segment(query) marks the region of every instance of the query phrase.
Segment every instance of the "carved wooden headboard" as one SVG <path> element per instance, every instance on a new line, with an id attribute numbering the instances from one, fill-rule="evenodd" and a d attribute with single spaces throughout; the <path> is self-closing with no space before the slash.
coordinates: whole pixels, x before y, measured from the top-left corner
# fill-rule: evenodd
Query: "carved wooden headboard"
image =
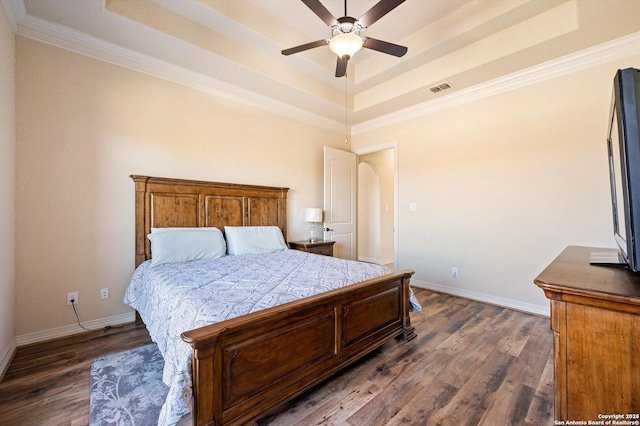
<path id="1" fill-rule="evenodd" d="M 217 227 L 224 232 L 224 226 L 259 226 L 274 225 L 280 227 L 286 242 L 286 200 L 288 188 L 271 187 L 165 178 L 131 175 L 136 185 L 135 212 L 135 236 L 136 244 L 135 267 L 151 257 L 151 247 L 147 235 L 153 227 Z"/>

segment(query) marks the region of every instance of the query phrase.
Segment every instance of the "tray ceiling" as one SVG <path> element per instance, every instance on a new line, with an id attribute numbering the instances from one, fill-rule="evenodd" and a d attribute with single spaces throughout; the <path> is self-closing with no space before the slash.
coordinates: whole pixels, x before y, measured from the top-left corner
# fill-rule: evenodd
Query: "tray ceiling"
<path id="1" fill-rule="evenodd" d="M 346 115 L 349 126 L 367 123 L 439 100 L 492 81 L 640 31 L 640 1 L 618 0 L 407 0 L 361 34 L 409 47 L 408 52 L 402 59 L 365 49 L 358 52 L 349 63 L 347 78 L 334 78 L 336 57 L 326 46 L 290 56 L 280 55 L 282 49 L 331 36 L 328 27 L 299 0 L 2 0 L 18 34 L 204 90 L 338 130 L 344 130 Z M 348 15 L 358 18 L 378 0 L 349 0 Z M 336 18 L 344 15 L 344 0 L 321 0 Z M 453 87 L 436 93 L 428 89 L 446 82 Z"/>

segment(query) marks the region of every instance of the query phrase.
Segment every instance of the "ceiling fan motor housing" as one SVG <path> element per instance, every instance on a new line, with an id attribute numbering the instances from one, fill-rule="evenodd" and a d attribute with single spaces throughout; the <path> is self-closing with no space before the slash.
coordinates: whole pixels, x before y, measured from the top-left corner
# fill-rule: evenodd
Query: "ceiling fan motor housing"
<path id="1" fill-rule="evenodd" d="M 335 36 L 341 34 L 346 34 L 350 33 L 357 34 L 364 29 L 358 22 L 356 18 L 346 16 L 338 19 L 338 23 L 332 27 L 332 35 Z"/>

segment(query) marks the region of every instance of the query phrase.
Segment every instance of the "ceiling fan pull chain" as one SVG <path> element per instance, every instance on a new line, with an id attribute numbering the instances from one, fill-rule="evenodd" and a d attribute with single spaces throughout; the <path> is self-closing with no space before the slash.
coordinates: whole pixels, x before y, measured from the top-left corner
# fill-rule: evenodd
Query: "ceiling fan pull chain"
<path id="1" fill-rule="evenodd" d="M 345 144 L 349 144 L 348 133 L 348 95 L 347 88 L 348 90 L 347 81 L 347 76 L 345 71 L 345 77 L 344 75 L 345 81 Z"/>

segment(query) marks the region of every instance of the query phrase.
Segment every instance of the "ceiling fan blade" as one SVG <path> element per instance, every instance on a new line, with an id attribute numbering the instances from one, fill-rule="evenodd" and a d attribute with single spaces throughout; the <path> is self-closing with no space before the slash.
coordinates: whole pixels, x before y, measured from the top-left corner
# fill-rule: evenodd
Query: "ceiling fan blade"
<path id="1" fill-rule="evenodd" d="M 365 37 L 363 47 L 366 48 L 388 54 L 398 57 L 401 57 L 407 53 L 408 49 L 407 47 L 376 39 Z"/>
<path id="2" fill-rule="evenodd" d="M 348 57 L 345 56 L 345 57 L 337 59 L 335 77 L 342 77 L 346 75 L 347 64 L 348 62 Z"/>
<path id="3" fill-rule="evenodd" d="M 370 9 L 357 20 L 364 28 L 368 27 L 405 1 L 406 0 L 381 0 Z"/>
<path id="4" fill-rule="evenodd" d="M 328 44 L 328 40 L 324 39 L 323 40 L 319 40 L 301 45 L 280 51 L 284 55 L 289 55 L 317 47 L 324 46 Z"/>
<path id="5" fill-rule="evenodd" d="M 302 0 L 303 3 L 310 9 L 323 21 L 330 27 L 338 24 L 337 19 L 321 4 L 319 0 Z"/>

